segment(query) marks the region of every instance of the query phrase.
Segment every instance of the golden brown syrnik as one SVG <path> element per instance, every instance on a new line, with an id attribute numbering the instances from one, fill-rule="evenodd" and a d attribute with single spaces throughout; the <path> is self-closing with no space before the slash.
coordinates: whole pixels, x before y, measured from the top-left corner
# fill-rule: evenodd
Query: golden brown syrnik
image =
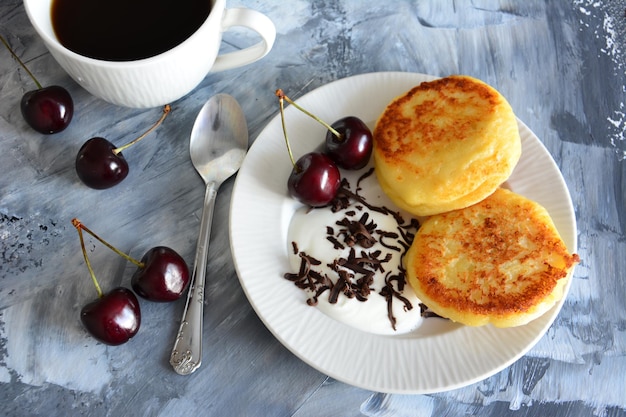
<path id="1" fill-rule="evenodd" d="M 505 189 L 498 189 L 494 194 L 476 204 L 466 208 L 432 216 L 423 222 L 405 258 L 408 281 L 420 299 L 437 314 L 467 325 L 478 326 L 490 323 L 499 327 L 511 327 L 525 324 L 544 313 L 562 298 L 564 290 L 574 267 L 579 261 L 578 255 L 569 253 L 547 211 L 539 204 Z"/>
<path id="2" fill-rule="evenodd" d="M 451 76 L 420 84 L 391 102 L 380 117 L 373 132 L 374 144 L 373 155 L 378 179 L 383 190 L 398 206 L 417 216 L 427 216 L 466 207 L 487 197 L 510 176 L 521 155 L 521 142 L 516 118 L 510 105 L 498 91 L 481 81 L 468 76 Z"/>

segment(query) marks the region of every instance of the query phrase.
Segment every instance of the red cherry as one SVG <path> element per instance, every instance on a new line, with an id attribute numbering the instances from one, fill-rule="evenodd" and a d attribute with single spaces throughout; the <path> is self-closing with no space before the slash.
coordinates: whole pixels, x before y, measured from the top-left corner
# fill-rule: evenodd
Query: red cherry
<path id="1" fill-rule="evenodd" d="M 0 35 L 0 42 L 4 45 L 14 58 L 32 79 L 37 86 L 37 90 L 33 90 L 24 94 L 21 100 L 21 112 L 26 122 L 35 130 L 44 134 L 51 134 L 59 132 L 65 129 L 69 124 L 73 116 L 74 108 L 73 100 L 67 90 L 59 86 L 50 86 L 44 88 L 24 63 L 13 50 L 6 39 Z"/>
<path id="2" fill-rule="evenodd" d="M 118 148 L 105 138 L 99 137 L 95 137 L 90 139 L 82 145 L 76 157 L 75 166 L 76 171 L 81 181 L 91 188 L 100 189 L 112 188 L 128 176 L 129 166 L 121 152 L 130 147 L 142 139 L 159 126 L 171 111 L 171 105 L 165 105 L 160 119 L 141 135 L 130 142 Z"/>
<path id="3" fill-rule="evenodd" d="M 373 148 L 373 144 L 372 133 L 365 123 L 359 118 L 352 116 L 348 116 L 335 122 L 331 126 L 340 136 L 329 130 L 326 134 L 325 145 L 325 153 L 341 168 L 352 170 L 357 170 L 363 168 L 368 164 Z"/>
<path id="4" fill-rule="evenodd" d="M 141 316 L 139 304 L 137 297 L 127 288 L 119 287 L 104 295 L 84 306 L 81 311 L 81 321 L 86 329 L 93 337 L 102 342 L 109 345 L 119 345 L 125 343 L 136 334 L 139 329 L 141 321 Z"/>
<path id="5" fill-rule="evenodd" d="M 139 267 L 132 277 L 131 284 L 134 291 L 140 296 L 152 301 L 159 301 L 164 302 L 176 300 L 183 294 L 187 287 L 190 278 L 188 266 L 182 257 L 172 249 L 164 246 L 161 246 L 152 248 L 145 254 L 141 260 L 143 267 Z"/>
<path id="6" fill-rule="evenodd" d="M 75 163 L 75 168 L 78 175 L 82 182 L 88 186 L 95 189 L 105 189 L 116 185 L 122 181 L 128 175 L 129 167 L 127 162 L 121 152 L 117 152 L 116 146 L 106 139 L 101 137 L 94 137 L 85 142 L 80 149 L 77 155 Z"/>
<path id="7" fill-rule="evenodd" d="M 73 101 L 69 93 L 65 88 L 58 86 L 50 86 L 26 92 L 21 100 L 21 112 L 26 122 L 35 130 L 44 134 L 51 134 L 59 132 L 65 129 L 70 123 L 72 119 L 74 110 Z"/>
<path id="8" fill-rule="evenodd" d="M 296 162 L 288 179 L 288 188 L 290 195 L 302 203 L 315 207 L 320 207 L 329 204 L 335 197 L 341 183 L 341 179 L 339 170 L 334 162 L 327 156 L 321 153 L 313 152 L 304 155 Z"/>

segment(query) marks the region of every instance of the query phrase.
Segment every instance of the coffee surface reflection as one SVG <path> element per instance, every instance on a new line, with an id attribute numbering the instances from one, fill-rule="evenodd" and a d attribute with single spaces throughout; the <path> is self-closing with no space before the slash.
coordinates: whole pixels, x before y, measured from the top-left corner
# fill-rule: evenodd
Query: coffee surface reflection
<path id="1" fill-rule="evenodd" d="M 92 58 L 109 61 L 130 61 L 147 58 L 160 54 L 175 47 L 191 36 L 206 21 L 211 9 L 211 2 L 207 0 L 77 0 L 53 0 L 51 8 L 52 25 L 57 38 L 62 45 L 76 53 Z"/>

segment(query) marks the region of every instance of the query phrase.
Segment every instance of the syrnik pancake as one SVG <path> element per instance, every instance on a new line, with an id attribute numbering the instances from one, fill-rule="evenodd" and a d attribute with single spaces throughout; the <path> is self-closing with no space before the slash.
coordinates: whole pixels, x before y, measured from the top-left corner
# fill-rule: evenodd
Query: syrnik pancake
<path id="1" fill-rule="evenodd" d="M 539 204 L 513 192 L 500 188 L 485 200 L 466 208 L 428 217 L 421 226 L 405 258 L 408 280 L 420 300 L 439 315 L 467 325 L 478 326 L 490 323 L 500 328 L 522 325 L 543 314 L 561 299 L 573 268 L 579 261 L 578 255 L 569 253 L 547 211 Z"/>
<path id="2" fill-rule="evenodd" d="M 468 76 L 452 76 L 420 84 L 390 103 L 377 122 L 374 132 L 374 158 L 377 176 L 383 190 L 398 206 L 418 216 L 427 216 L 466 207 L 480 201 L 489 195 L 510 176 L 521 155 L 521 142 L 516 118 L 508 102 L 498 91 L 481 81 Z"/>

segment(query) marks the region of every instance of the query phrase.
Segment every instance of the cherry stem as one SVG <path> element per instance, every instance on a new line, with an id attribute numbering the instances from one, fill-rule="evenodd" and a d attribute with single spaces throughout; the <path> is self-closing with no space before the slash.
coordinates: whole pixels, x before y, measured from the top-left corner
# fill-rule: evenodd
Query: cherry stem
<path id="1" fill-rule="evenodd" d="M 287 101 L 287 102 L 295 107 L 299 110 L 315 120 L 321 124 L 335 136 L 340 140 L 343 140 L 343 136 L 335 129 L 327 123 L 322 120 L 318 117 L 308 111 L 300 106 L 288 97 L 284 93 L 281 89 L 276 90 L 276 95 L 280 98 L 278 99 L 283 99 Z"/>
<path id="2" fill-rule="evenodd" d="M 110 244 L 100 237 L 94 232 L 88 228 L 81 222 L 76 218 L 72 219 L 72 223 L 76 229 L 80 231 L 83 230 L 88 233 L 99 241 L 104 245 L 128 261 L 134 264 L 140 268 L 144 268 L 145 264 L 133 258 Z"/>
<path id="3" fill-rule="evenodd" d="M 100 287 L 86 252 L 85 246 L 82 229 L 77 227 L 77 229 L 80 241 L 81 249 L 88 269 L 92 280 L 98 294 L 98 297 L 101 298 L 103 297 L 103 293 Z"/>
<path id="4" fill-rule="evenodd" d="M 284 103 L 283 96 L 278 95 L 278 89 L 277 94 L 279 98 L 280 112 L 283 132 L 289 156 L 291 160 L 294 169 L 298 169 L 292 152 L 288 138 L 285 120 L 284 113 Z"/>
<path id="5" fill-rule="evenodd" d="M 113 153 L 116 155 L 133 145 L 141 140 L 158 127 L 165 119 L 171 110 L 171 106 L 168 104 L 163 107 L 163 113 L 158 121 L 153 125 L 146 131 L 141 135 L 130 142 L 124 145 L 113 150 Z"/>
<path id="6" fill-rule="evenodd" d="M 33 80 L 39 89 L 43 88 L 42 87 L 42 86 L 37 79 L 31 72 L 23 62 L 15 53 L 6 40 L 1 34 L 0 36 L 0 40 L 5 46 L 9 51 L 14 58 L 23 68 Z"/>

